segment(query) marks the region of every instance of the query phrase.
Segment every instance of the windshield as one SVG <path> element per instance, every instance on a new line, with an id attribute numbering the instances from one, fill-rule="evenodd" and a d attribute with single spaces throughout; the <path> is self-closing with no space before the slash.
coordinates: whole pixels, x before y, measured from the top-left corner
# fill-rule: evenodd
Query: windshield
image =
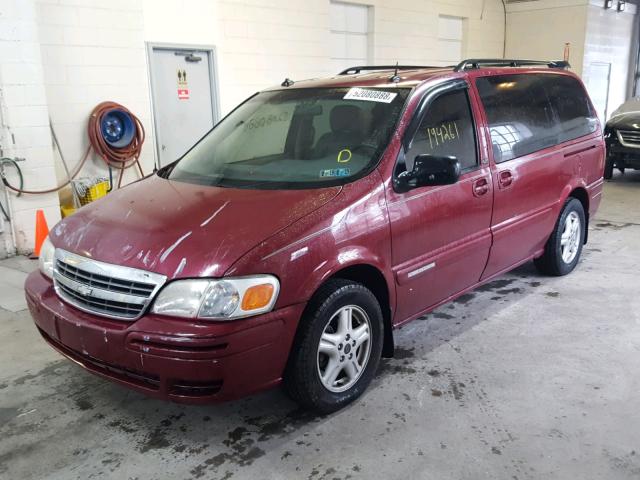
<path id="1" fill-rule="evenodd" d="M 260 93 L 245 102 L 222 121 L 165 173 L 169 179 L 208 185 L 253 188 L 310 188 L 342 184 L 364 175 L 375 167 L 389 140 L 410 89 L 396 89 L 335 88 L 331 89 L 298 89 L 271 91 Z"/>

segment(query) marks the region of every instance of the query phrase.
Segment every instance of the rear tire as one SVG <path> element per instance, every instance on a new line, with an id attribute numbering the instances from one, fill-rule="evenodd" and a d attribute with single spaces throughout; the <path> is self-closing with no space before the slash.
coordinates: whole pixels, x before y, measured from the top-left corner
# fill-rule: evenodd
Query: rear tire
<path id="1" fill-rule="evenodd" d="M 534 260 L 535 265 L 541 273 L 554 276 L 562 276 L 571 272 L 576 266 L 579 261 L 584 241 L 586 226 L 584 209 L 581 202 L 571 196 L 565 203 L 555 227 L 545 246 L 544 255 Z"/>
<path id="2" fill-rule="evenodd" d="M 291 398 L 302 406 L 324 414 L 338 410 L 357 399 L 365 390 L 375 375 L 381 358 L 384 331 L 382 312 L 376 297 L 363 285 L 342 279 L 332 279 L 322 286 L 309 303 L 302 318 L 284 377 L 285 389 Z"/>

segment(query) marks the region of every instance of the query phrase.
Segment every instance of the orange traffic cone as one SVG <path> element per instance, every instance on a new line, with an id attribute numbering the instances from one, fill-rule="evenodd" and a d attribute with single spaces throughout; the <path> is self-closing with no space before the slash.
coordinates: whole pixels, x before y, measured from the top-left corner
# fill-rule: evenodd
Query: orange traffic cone
<path id="1" fill-rule="evenodd" d="M 35 241 L 35 246 L 33 255 L 34 259 L 39 257 L 42 245 L 49 234 L 49 230 L 43 210 L 40 209 L 36 211 L 36 218 Z"/>

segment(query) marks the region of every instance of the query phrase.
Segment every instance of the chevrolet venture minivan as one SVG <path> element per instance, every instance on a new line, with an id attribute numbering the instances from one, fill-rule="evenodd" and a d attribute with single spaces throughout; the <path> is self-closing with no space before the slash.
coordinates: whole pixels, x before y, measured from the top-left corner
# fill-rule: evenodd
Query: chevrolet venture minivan
<path id="1" fill-rule="evenodd" d="M 293 82 L 255 94 L 231 112 L 181 158 L 149 177 L 112 193 L 56 224 L 41 251 L 40 268 L 26 280 L 26 299 L 40 334 L 53 348 L 91 372 L 155 397 L 193 403 L 233 399 L 283 383 L 290 396 L 305 407 L 326 413 L 341 408 L 361 395 L 376 373 L 381 357 L 394 355 L 393 329 L 530 260 L 546 275 L 566 275 L 576 267 L 587 238 L 588 224 L 601 201 L 605 150 L 600 124 L 582 83 L 562 62 L 467 60 L 455 67 L 353 67 L 332 78 Z"/>

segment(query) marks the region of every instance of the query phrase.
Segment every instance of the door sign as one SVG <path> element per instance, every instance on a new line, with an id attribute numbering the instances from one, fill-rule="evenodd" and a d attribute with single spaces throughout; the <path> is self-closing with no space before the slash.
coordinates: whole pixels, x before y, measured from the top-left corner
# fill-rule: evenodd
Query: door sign
<path id="1" fill-rule="evenodd" d="M 178 68 L 177 71 L 177 95 L 179 100 L 185 100 L 189 99 L 189 91 L 187 79 L 187 74 L 186 70 Z"/>

